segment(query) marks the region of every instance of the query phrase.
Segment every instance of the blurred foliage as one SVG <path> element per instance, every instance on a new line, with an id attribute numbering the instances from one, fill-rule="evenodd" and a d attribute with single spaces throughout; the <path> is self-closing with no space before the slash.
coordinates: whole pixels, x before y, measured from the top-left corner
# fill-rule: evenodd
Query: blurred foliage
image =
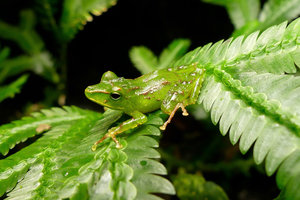
<path id="1" fill-rule="evenodd" d="M 66 56 L 67 52 L 67 45 L 75 36 L 78 31 L 83 28 L 87 21 L 92 21 L 92 16 L 90 12 L 95 15 L 99 15 L 110 7 L 116 4 L 116 0 L 111 1 L 103 0 L 88 0 L 90 1 L 76 0 L 55 1 L 49 0 L 35 1 L 36 4 L 33 10 L 22 10 L 20 13 L 20 19 L 18 25 L 13 25 L 0 20 L 0 38 L 5 41 L 11 41 L 19 46 L 22 53 L 10 59 L 9 55 L 10 49 L 6 47 L 0 51 L 0 84 L 4 83 L 6 79 L 17 76 L 24 72 L 31 71 L 49 81 L 56 86 L 51 90 L 52 94 L 47 94 L 45 100 L 47 106 L 51 106 L 58 100 L 59 96 L 64 95 L 66 86 L 67 76 Z M 43 36 L 36 30 L 37 21 L 41 24 L 43 29 L 50 33 L 57 47 L 57 53 L 47 47 L 43 40 Z M 21 89 L 21 84 L 18 84 L 18 89 L 16 89 L 16 83 L 14 87 L 6 87 L 6 96 L 0 96 L 2 100 L 6 98 L 9 91 L 10 97 Z M 59 90 L 59 93 L 53 94 L 55 90 Z M 26 80 L 22 79 L 24 84 Z"/>
<path id="2" fill-rule="evenodd" d="M 179 171 L 177 175 L 173 178 L 173 183 L 175 187 L 177 192 L 177 196 L 182 200 L 192 200 L 196 199 L 201 200 L 227 200 L 229 199 L 226 194 L 221 187 L 214 183 L 209 181 L 206 181 L 203 176 L 199 173 L 200 174 L 189 174 L 184 171 L 184 169 L 179 169 Z"/>
<path id="3" fill-rule="evenodd" d="M 170 43 L 168 47 L 163 50 L 159 56 L 160 57 L 156 57 L 152 51 L 146 47 L 144 46 L 136 46 L 131 48 L 129 52 L 129 55 L 132 62 L 137 69 L 143 74 L 145 74 L 154 71 L 154 70 L 166 68 L 172 62 L 176 60 L 182 56 L 186 53 L 190 45 L 190 40 L 186 39 L 177 39 Z"/>
<path id="4" fill-rule="evenodd" d="M 300 10 L 300 0 L 270 0 L 266 1 L 263 5 L 261 10 L 260 0 L 206 0 L 202 0 L 205 2 L 223 6 L 225 7 L 228 13 L 235 28 L 235 31 L 233 32 L 233 36 L 236 37 L 240 35 L 247 35 L 257 30 L 261 30 L 262 31 L 273 25 L 278 24 L 287 20 L 291 20 L 299 16 Z"/>

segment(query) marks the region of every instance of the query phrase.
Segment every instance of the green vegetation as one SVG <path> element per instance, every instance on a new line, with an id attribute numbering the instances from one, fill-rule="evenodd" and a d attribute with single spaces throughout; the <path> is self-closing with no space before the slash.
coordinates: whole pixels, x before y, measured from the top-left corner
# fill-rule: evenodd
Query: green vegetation
<path id="1" fill-rule="evenodd" d="M 300 19 L 293 19 L 300 14 L 300 0 L 268 0 L 261 8 L 259 0 L 240 1 L 236 0 L 205 0 L 205 2 L 220 5 L 225 7 L 234 26 L 234 30 L 231 38 L 199 47 L 187 53 L 189 47 L 192 42 L 188 39 L 176 39 L 157 56 L 148 47 L 136 46 L 131 48 L 129 56 L 134 66 L 143 74 L 159 69 L 197 63 L 206 69 L 206 75 L 197 104 L 188 108 L 193 116 L 200 122 L 193 126 L 207 127 L 211 141 L 195 144 L 193 131 L 179 129 L 175 131 L 187 140 L 182 140 L 176 144 L 184 150 L 180 156 L 173 154 L 176 147 L 164 148 L 164 144 L 158 150 L 161 133 L 159 127 L 167 117 L 159 110 L 148 114 L 148 123 L 117 136 L 124 148 L 117 149 L 114 142 L 107 138 L 94 152 L 90 150 L 93 143 L 103 136 L 109 128 L 124 121 L 126 117 L 120 111 L 108 110 L 102 113 L 73 106 L 57 107 L 57 102 L 62 105 L 67 94 L 68 68 L 67 59 L 68 45 L 87 22 L 92 20 L 93 15 L 99 15 L 118 2 L 112 0 L 70 0 L 58 1 L 44 0 L 34 2 L 33 8 L 21 11 L 18 25 L 0 20 L 0 42 L 5 44 L 0 46 L 0 103 L 11 101 L 16 94 L 22 92 L 22 87 L 33 75 L 46 81 L 46 96 L 38 103 L 38 107 L 47 107 L 22 118 L 0 126 L 0 196 L 5 199 L 150 199 L 172 198 L 175 193 L 179 199 L 228 199 L 227 188 L 221 182 L 215 183 L 206 177 L 206 172 L 222 173 L 224 178 L 232 176 L 238 171 L 246 176 L 251 176 L 250 169 L 261 172 L 264 165 L 266 174 L 270 176 L 276 173 L 276 182 L 280 192 L 277 199 L 289 200 L 300 199 L 300 105 L 299 101 L 300 81 L 298 70 L 300 63 Z M 212 123 L 219 126 L 221 135 L 229 134 L 229 139 L 232 144 L 239 144 L 240 153 L 246 154 L 253 145 L 253 159 L 249 156 L 245 159 L 237 157 L 211 164 L 208 158 L 213 157 L 224 145 L 221 139 L 212 133 L 214 129 L 205 113 L 209 113 Z M 45 39 L 45 32 L 59 48 L 53 50 Z M 25 99 L 21 111 L 32 109 L 35 105 L 25 105 Z M 193 155 L 186 153 L 191 149 L 200 155 Z"/>

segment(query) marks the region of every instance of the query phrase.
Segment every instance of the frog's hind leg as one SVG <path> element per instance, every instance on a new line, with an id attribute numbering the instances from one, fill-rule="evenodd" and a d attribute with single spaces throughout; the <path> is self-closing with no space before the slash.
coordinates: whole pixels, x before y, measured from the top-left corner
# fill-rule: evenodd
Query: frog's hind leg
<path id="1" fill-rule="evenodd" d="M 188 105 L 191 105 L 196 103 L 199 96 L 201 90 L 202 84 L 204 80 L 205 69 L 201 69 L 197 68 L 197 70 L 191 74 L 195 74 L 196 78 L 192 81 L 191 86 L 193 88 L 190 95 L 187 100 L 188 100 Z"/>
<path id="2" fill-rule="evenodd" d="M 190 76 L 185 77 L 188 79 L 186 81 L 182 81 L 177 84 L 175 84 L 173 88 L 171 88 L 163 102 L 161 107 L 162 111 L 170 115 L 168 119 L 160 128 L 161 130 L 165 130 L 167 125 L 170 123 L 176 112 L 180 107 L 182 111 L 182 115 L 187 116 L 188 114 L 187 109 L 186 111 L 185 107 L 192 104 L 195 104 L 199 96 L 202 85 L 202 83 L 204 79 L 204 75 L 205 69 L 197 69 L 191 73 L 191 77 L 195 77 L 193 78 L 188 77 Z"/>
<path id="3" fill-rule="evenodd" d="M 182 110 L 182 115 L 186 116 L 190 115 L 189 114 L 185 108 L 186 107 L 182 104 L 184 103 L 177 103 L 175 107 L 172 112 L 171 112 L 167 121 L 165 121 L 165 122 L 160 128 L 161 130 L 165 130 L 167 126 L 171 121 L 175 114 L 178 109 L 181 108 Z"/>
<path id="4" fill-rule="evenodd" d="M 188 114 L 187 110 L 185 108 L 188 104 L 188 103 L 185 92 L 184 92 L 186 88 L 182 86 L 174 86 L 168 93 L 162 103 L 162 104 L 161 108 L 164 113 L 169 114 L 169 118 L 168 119 L 160 128 L 161 130 L 165 130 L 167 126 L 171 121 L 175 114 L 178 109 L 181 108 L 182 112 L 182 115 L 187 116 Z"/>

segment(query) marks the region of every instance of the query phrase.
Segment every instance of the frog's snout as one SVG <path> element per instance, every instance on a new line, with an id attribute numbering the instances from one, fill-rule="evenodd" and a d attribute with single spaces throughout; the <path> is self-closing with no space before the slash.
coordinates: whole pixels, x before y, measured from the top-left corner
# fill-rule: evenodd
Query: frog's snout
<path id="1" fill-rule="evenodd" d="M 92 86 L 88 86 L 85 90 L 85 96 L 89 98 L 89 97 L 91 94 L 93 90 L 93 87 Z"/>
<path id="2" fill-rule="evenodd" d="M 93 87 L 89 86 L 85 89 L 85 93 L 87 93 L 91 92 L 92 88 Z"/>

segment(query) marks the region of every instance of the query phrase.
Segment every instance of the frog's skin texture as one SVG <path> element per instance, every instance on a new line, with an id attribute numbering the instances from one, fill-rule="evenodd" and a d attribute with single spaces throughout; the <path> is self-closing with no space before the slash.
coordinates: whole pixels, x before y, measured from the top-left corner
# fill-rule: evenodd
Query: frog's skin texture
<path id="1" fill-rule="evenodd" d="M 130 129 L 134 128 L 146 122 L 147 120 L 145 113 L 160 109 L 166 114 L 170 115 L 168 120 L 160 127 L 163 131 L 174 115 L 177 109 L 181 108 L 184 116 L 188 115 L 185 107 L 192 104 L 195 104 L 199 95 L 203 80 L 204 80 L 205 70 L 198 67 L 196 63 L 186 66 L 180 66 L 172 68 L 157 70 L 134 79 L 126 79 L 122 77 L 117 77 L 117 75 L 110 71 L 103 74 L 100 83 L 87 87 L 85 91 L 85 94 L 87 98 L 99 104 L 114 110 L 120 110 L 129 115 L 133 117 L 132 118 L 115 127 L 111 128 L 106 135 L 93 145 L 92 149 L 95 150 L 98 144 L 102 142 L 105 138 L 111 137 L 116 143 L 118 148 L 121 148 L 121 145 L 116 138 L 116 135 Z"/>

